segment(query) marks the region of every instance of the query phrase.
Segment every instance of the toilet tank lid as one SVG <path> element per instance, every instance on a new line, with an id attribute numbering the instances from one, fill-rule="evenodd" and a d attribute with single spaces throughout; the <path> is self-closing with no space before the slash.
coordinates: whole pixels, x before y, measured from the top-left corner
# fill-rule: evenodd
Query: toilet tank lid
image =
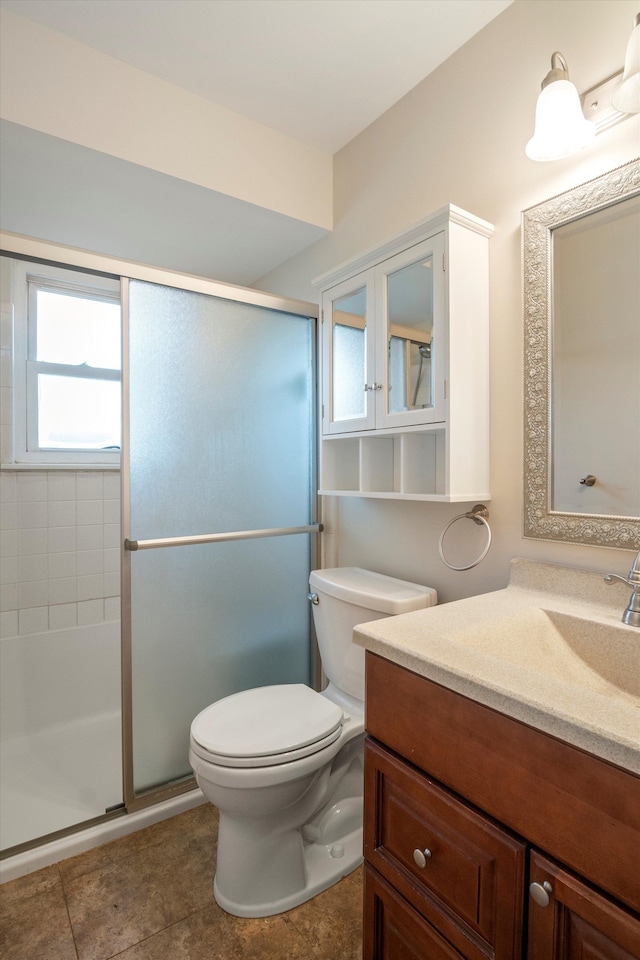
<path id="1" fill-rule="evenodd" d="M 339 567 L 312 571 L 309 580 L 311 589 L 367 609 L 393 615 L 417 610 L 437 604 L 437 593 L 435 589 L 373 572 L 357 567 Z"/>

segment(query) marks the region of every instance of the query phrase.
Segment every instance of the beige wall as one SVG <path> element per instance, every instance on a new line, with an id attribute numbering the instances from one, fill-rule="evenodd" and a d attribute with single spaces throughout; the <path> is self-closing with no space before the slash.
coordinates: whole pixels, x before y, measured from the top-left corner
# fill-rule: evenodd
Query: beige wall
<path id="1" fill-rule="evenodd" d="M 495 541 L 486 560 L 472 572 L 453 573 L 438 558 L 437 541 L 444 524 L 461 511 L 461 506 L 343 498 L 329 505 L 326 562 L 360 565 L 437 587 L 441 600 L 450 600 L 501 587 L 506 583 L 510 557 L 519 556 L 620 573 L 628 571 L 632 552 L 525 540 L 522 536 L 522 352 L 520 211 L 625 162 L 640 153 L 640 117 L 631 118 L 601 135 L 585 153 L 546 165 L 527 160 L 523 147 L 532 133 L 536 96 L 555 49 L 565 54 L 574 83 L 582 93 L 621 69 L 637 6 L 636 0 L 518 0 L 408 95 L 335 156 L 334 230 L 331 235 L 255 284 L 260 288 L 309 299 L 313 296 L 311 279 L 451 202 L 495 224 L 491 246 L 491 451 L 492 499 L 489 512 Z M 478 544 L 476 526 L 464 520 L 451 529 L 472 552 Z"/>

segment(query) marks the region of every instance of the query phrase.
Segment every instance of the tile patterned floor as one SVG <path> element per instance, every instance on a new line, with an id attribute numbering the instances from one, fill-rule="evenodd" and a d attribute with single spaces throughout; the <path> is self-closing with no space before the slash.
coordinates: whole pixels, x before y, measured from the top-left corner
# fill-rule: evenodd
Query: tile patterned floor
<path id="1" fill-rule="evenodd" d="M 212 892 L 218 819 L 214 808 L 207 804 L 118 840 L 0 886 L 0 957 L 7 960 L 161 960 L 361 960 L 362 868 L 312 900 L 284 914 L 269 918 L 248 920 L 229 916 L 216 905 Z"/>

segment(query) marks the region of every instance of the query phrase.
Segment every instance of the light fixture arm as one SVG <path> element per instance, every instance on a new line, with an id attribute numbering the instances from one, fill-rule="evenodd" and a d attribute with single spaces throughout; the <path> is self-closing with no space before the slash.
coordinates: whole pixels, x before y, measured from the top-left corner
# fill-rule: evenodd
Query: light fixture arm
<path id="1" fill-rule="evenodd" d="M 552 69 L 546 75 L 541 84 L 541 89 L 543 89 L 551 83 L 560 80 L 569 80 L 568 66 L 565 58 L 560 52 L 556 51 L 551 55 L 551 65 Z"/>

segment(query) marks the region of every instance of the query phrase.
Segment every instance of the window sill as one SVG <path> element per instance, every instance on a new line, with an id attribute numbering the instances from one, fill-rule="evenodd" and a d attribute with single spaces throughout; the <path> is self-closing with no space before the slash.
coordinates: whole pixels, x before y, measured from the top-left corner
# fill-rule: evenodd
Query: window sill
<path id="1" fill-rule="evenodd" d="M 4 462 L 0 464 L 0 471 L 21 471 L 104 471 L 119 472 L 121 468 L 120 463 L 20 463 L 16 463 Z"/>

